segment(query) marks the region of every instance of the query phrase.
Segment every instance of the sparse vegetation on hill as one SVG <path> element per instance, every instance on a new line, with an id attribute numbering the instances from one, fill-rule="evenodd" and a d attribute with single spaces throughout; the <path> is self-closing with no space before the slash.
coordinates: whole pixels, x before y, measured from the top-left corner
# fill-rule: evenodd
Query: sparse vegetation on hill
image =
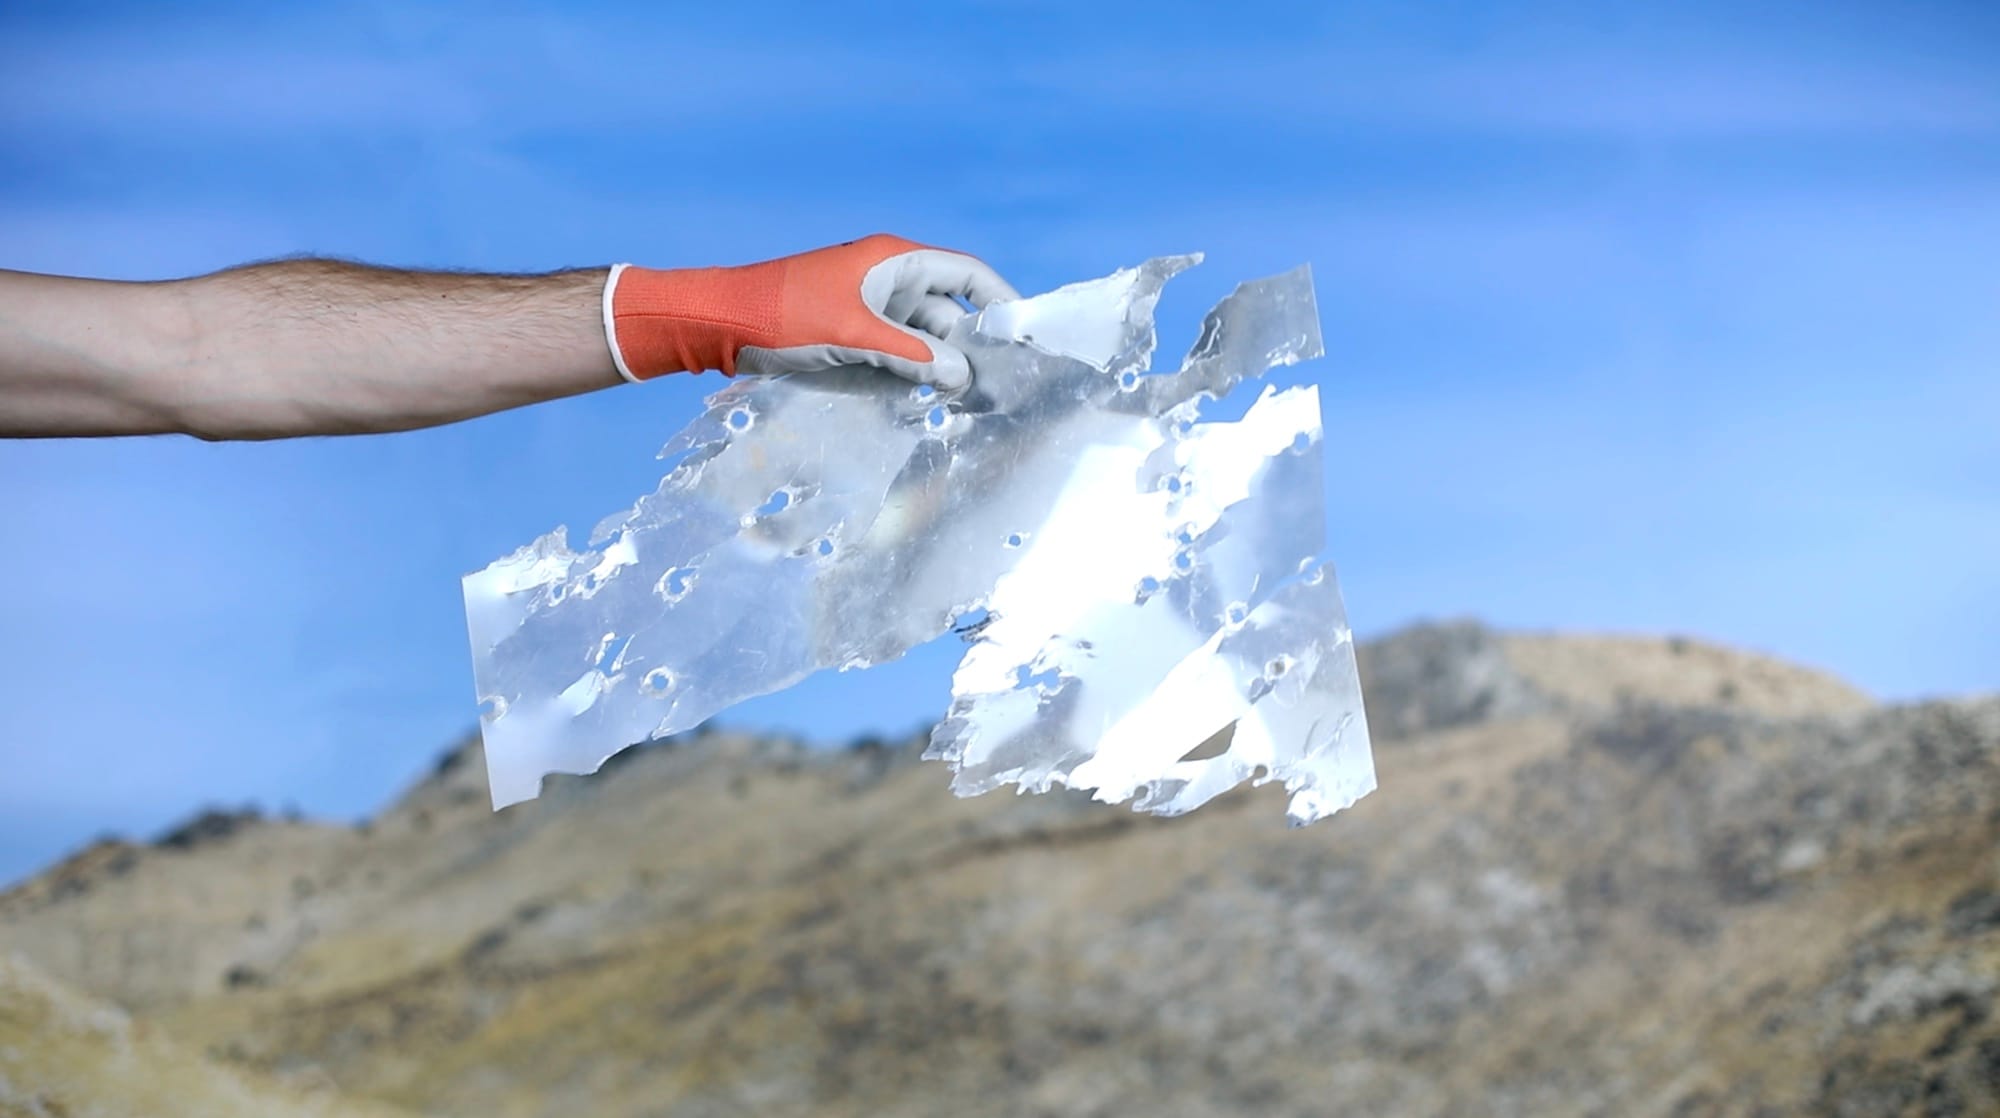
<path id="1" fill-rule="evenodd" d="M 720 732 L 635 752 L 598 778 L 556 780 L 538 802 L 491 814 L 477 744 L 468 741 L 365 829 L 276 820 L 192 828 L 190 843 L 101 844 L 0 898 L 0 941 L 82 996 L 105 999 L 212 1073 L 320 1083 L 321 1096 L 437 1114 L 1082 1115 L 1162 1114 L 1974 1114 L 2000 1111 L 2000 698 L 1882 708 L 1826 676 L 1686 640 L 1509 636 L 1466 624 L 1418 628 L 1367 648 L 1363 661 L 1382 789 L 1329 823 L 1288 831 L 1274 790 L 1240 791 L 1184 819 L 1156 820 L 1070 796 L 951 798 L 943 768 L 915 761 L 915 742 L 827 753 Z M 32 1096 L 17 1065 L 0 1064 L 17 1099 Z"/>

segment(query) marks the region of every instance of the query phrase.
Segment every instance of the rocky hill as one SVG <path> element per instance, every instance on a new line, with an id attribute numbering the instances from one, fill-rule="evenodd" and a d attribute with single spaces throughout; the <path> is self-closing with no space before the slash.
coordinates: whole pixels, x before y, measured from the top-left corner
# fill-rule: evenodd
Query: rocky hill
<path id="1" fill-rule="evenodd" d="M 556 781 L 541 800 L 495 815 L 486 808 L 480 751 L 470 742 L 362 829 L 213 814 L 152 845 L 101 843 L 0 898 L 0 945 L 68 987 L 0 968 L 0 1114 L 121 1113 L 118 1102 L 49 1070 L 103 1042 L 56 1040 L 20 1006 L 35 1000 L 99 998 L 199 1066 L 173 1071 L 316 1088 L 296 1106 L 379 1105 L 416 1113 L 672 1115 L 1978 1114 L 2000 1112 L 2000 698 L 1880 708 L 1838 681 L 1764 659 L 1683 640 L 1517 636 L 1453 624 L 1415 629 L 1365 649 L 1363 663 L 1382 788 L 1352 810 L 1309 829 L 1287 830 L 1275 789 L 1239 791 L 1181 820 L 1154 820 L 1067 796 L 951 798 L 945 771 L 898 744 L 827 753 L 718 733 L 628 752 L 599 777 Z M 161 1102 L 150 1113 L 225 1113 Z"/>
<path id="2" fill-rule="evenodd" d="M 17 955 L 0 958 L 0 1118 L 87 1118 L 98 1115 L 200 1114 L 212 1118 L 256 1118 L 292 1114 L 340 1118 L 393 1118 L 408 1112 L 341 1099 L 326 1077 L 308 1074 L 284 1080 L 219 1065 L 181 1047 L 153 1027 L 118 1008 L 61 987 Z"/>

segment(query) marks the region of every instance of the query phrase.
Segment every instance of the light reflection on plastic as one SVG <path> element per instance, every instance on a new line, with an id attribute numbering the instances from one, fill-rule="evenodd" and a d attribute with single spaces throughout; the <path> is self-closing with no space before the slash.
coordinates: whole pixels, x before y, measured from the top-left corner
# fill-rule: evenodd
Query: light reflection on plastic
<path id="1" fill-rule="evenodd" d="M 894 658 L 983 611 L 926 755 L 950 764 L 961 796 L 1012 783 L 1027 792 L 1068 785 L 1157 814 L 1180 814 L 1241 783 L 1283 782 L 1291 822 L 1305 824 L 1350 804 L 1375 786 L 1350 632 L 1331 567 L 1318 559 L 1325 525 L 1316 388 L 1266 389 L 1239 421 L 1203 421 L 1201 406 L 1273 366 L 1318 357 L 1322 343 L 1306 270 L 1244 285 L 1212 310 L 1179 371 L 1150 375 L 1153 309 L 1164 282 L 1199 259 L 1176 256 L 986 311 L 961 323 L 952 337 L 973 358 L 974 387 L 945 396 L 865 370 L 733 382 L 661 454 L 674 463 L 655 493 L 597 526 L 588 549 L 572 551 L 561 528 L 464 580 L 493 801 L 497 807 L 535 797 L 545 773 L 588 773 L 626 745 L 692 728 L 737 701 L 785 688 L 819 668 L 855 669 Z M 1233 726 L 1226 751 L 1191 759 L 1197 746 Z"/>

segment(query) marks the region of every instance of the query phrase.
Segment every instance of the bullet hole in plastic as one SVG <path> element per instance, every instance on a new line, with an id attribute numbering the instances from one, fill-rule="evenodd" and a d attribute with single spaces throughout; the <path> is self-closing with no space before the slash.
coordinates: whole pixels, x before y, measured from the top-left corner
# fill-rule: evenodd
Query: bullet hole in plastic
<path id="1" fill-rule="evenodd" d="M 1145 576 L 1138 583 L 1136 600 L 1142 603 L 1158 592 L 1162 585 L 1159 580 L 1151 576 Z"/>
<path id="2" fill-rule="evenodd" d="M 914 390 L 913 394 L 915 398 L 920 401 L 928 400 L 936 394 L 936 390 L 933 385 L 925 384 L 919 384 Z"/>
<path id="3" fill-rule="evenodd" d="M 931 407 L 926 416 L 926 425 L 932 430 L 938 430 L 944 426 L 948 418 L 948 411 L 941 405 Z"/>
<path id="4" fill-rule="evenodd" d="M 1227 607 L 1226 616 L 1228 623 L 1232 625 L 1241 625 L 1247 617 L 1247 607 L 1242 603 L 1232 603 Z"/>
<path id="5" fill-rule="evenodd" d="M 1312 446 L 1313 441 L 1308 434 L 1301 432 L 1295 436 L 1290 445 L 1290 451 L 1295 454 L 1303 453 Z"/>
<path id="6" fill-rule="evenodd" d="M 496 719 L 504 715 L 507 709 L 507 702 L 503 697 L 495 696 L 488 696 L 481 700 L 478 707 L 479 716 L 483 720 L 491 720 Z"/>
<path id="7" fill-rule="evenodd" d="M 1126 371 L 1121 375 L 1120 380 L 1121 387 L 1128 390 L 1136 386 L 1138 379 L 1138 375 L 1132 371 Z"/>
<path id="8" fill-rule="evenodd" d="M 954 616 L 950 622 L 956 635 L 966 642 L 971 643 L 978 639 L 992 620 L 991 612 L 981 607 L 975 607 Z"/>
<path id="9" fill-rule="evenodd" d="M 642 688 L 647 694 L 656 696 L 665 692 L 673 686 L 673 676 L 665 668 L 654 668 L 646 673 L 642 680 Z"/>
<path id="10" fill-rule="evenodd" d="M 816 555 L 823 558 L 831 556 L 834 550 L 834 545 L 830 539 L 822 538 L 815 542 L 813 550 Z"/>
<path id="11" fill-rule="evenodd" d="M 1178 494 L 1183 490 L 1184 486 L 1180 477 L 1176 476 L 1170 476 L 1164 480 L 1164 488 L 1171 493 Z"/>
<path id="12" fill-rule="evenodd" d="M 1012 678 L 1013 690 L 1023 690 L 1031 688 L 1052 689 L 1060 685 L 1061 677 L 1054 668 L 1045 668 L 1038 672 L 1033 670 L 1029 664 L 1015 666 Z"/>
<path id="13" fill-rule="evenodd" d="M 744 408 L 738 408 L 729 413 L 728 424 L 732 430 L 740 432 L 748 430 L 752 424 L 752 416 L 749 410 Z"/>
<path id="14" fill-rule="evenodd" d="M 756 517 L 767 517 L 783 511 L 790 506 L 792 500 L 791 495 L 788 491 L 781 489 L 773 492 L 766 501 L 753 512 Z"/>
<path id="15" fill-rule="evenodd" d="M 620 637 L 613 633 L 606 633 L 600 643 L 598 653 L 592 665 L 596 670 L 609 674 L 615 674 L 621 666 L 621 661 L 626 650 L 634 637 L 630 634 Z"/>
<path id="16" fill-rule="evenodd" d="M 697 574 L 697 569 L 690 567 L 672 567 L 663 573 L 656 587 L 656 591 L 669 602 L 677 601 L 685 595 L 691 587 Z"/>
<path id="17" fill-rule="evenodd" d="M 1174 559 L 1174 564 L 1177 571 L 1184 573 L 1191 571 L 1193 564 L 1192 556 L 1186 550 L 1177 553 Z"/>
<path id="18" fill-rule="evenodd" d="M 1025 542 L 1025 537 L 1022 533 L 1016 532 L 1007 536 L 1005 542 L 1005 546 L 1009 548 L 1020 548 Z"/>

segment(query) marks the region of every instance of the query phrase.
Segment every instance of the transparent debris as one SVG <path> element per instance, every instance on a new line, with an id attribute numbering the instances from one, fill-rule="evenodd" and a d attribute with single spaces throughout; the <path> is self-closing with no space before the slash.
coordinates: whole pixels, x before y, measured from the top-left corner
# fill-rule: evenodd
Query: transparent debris
<path id="1" fill-rule="evenodd" d="M 951 338 L 972 357 L 974 386 L 945 395 L 865 369 L 733 382 L 661 452 L 671 466 L 655 493 L 598 525 L 585 549 L 573 551 L 560 528 L 464 580 L 464 588 L 494 805 L 534 798 L 545 773 L 589 773 L 626 745 L 690 729 L 740 700 L 785 688 L 817 669 L 868 667 L 959 628 L 970 643 L 926 755 L 951 765 L 957 794 L 1070 786 L 1156 814 L 1180 814 L 1243 782 L 1283 782 L 1293 823 L 1308 823 L 1350 804 L 1375 786 L 1350 632 L 1331 566 L 1320 559 L 1324 534 L 1320 408 L 1315 387 L 1266 388 L 1238 421 L 1203 419 L 1204 406 L 1273 366 L 1318 357 L 1322 344 L 1307 270 L 1242 285 L 1208 314 L 1197 342 L 1177 372 L 1150 373 L 1153 309 L 1165 282 L 1199 258 L 1171 257 L 967 317 Z"/>

